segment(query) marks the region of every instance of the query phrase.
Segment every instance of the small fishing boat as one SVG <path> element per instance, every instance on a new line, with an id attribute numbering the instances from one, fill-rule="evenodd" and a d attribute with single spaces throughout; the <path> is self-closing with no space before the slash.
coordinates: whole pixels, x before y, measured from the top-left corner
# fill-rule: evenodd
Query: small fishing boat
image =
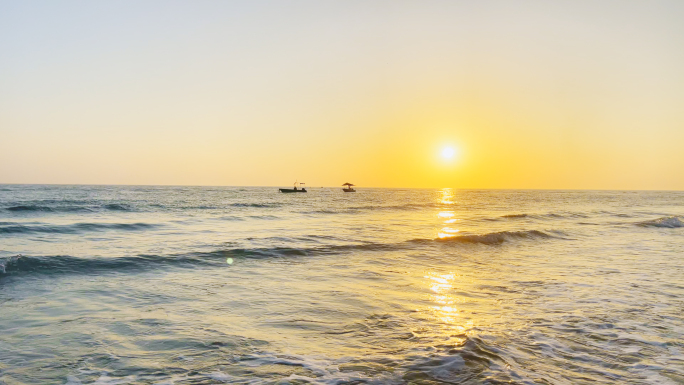
<path id="1" fill-rule="evenodd" d="M 353 188 L 354 184 L 348 183 L 348 182 L 342 185 L 343 186 L 348 186 L 342 190 L 345 192 L 355 192 L 357 191 Z"/>
<path id="2" fill-rule="evenodd" d="M 307 191 L 305 187 L 305 183 L 301 182 L 295 182 L 294 184 L 294 188 L 292 189 L 285 189 L 281 188 L 278 190 L 282 193 L 306 193 Z"/>

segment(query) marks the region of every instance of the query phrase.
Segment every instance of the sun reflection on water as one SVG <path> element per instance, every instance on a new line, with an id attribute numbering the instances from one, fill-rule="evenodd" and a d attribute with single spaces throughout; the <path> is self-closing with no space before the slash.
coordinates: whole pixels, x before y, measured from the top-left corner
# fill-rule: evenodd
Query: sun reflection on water
<path id="1" fill-rule="evenodd" d="M 453 199 L 455 195 L 452 189 L 450 188 L 444 188 L 442 191 L 442 195 L 440 199 L 440 203 L 446 205 L 451 205 L 455 204 L 454 200 Z"/>
<path id="2" fill-rule="evenodd" d="M 439 203 L 449 205 L 456 203 L 453 200 L 455 194 L 451 188 L 445 188 L 441 190 L 441 195 L 438 199 Z M 443 220 L 443 224 L 452 224 L 457 222 L 458 220 L 455 216 L 455 212 L 451 210 L 441 210 L 437 213 L 437 217 Z M 446 226 L 437 231 L 437 237 L 440 239 L 450 238 L 455 236 L 461 230 L 453 228 Z"/>
<path id="3" fill-rule="evenodd" d="M 434 294 L 430 294 L 430 299 L 434 304 L 430 306 L 430 311 L 433 317 L 449 325 L 459 327 L 459 330 L 465 330 L 464 326 L 458 324 L 459 311 L 456 304 L 463 301 L 454 297 L 450 292 L 453 288 L 453 284 L 456 274 L 452 273 L 445 274 L 429 273 L 423 277 L 428 280 L 427 283 L 430 289 Z"/>
<path id="4" fill-rule="evenodd" d="M 426 309 L 426 315 L 431 319 L 439 322 L 441 326 L 437 334 L 442 338 L 452 339 L 457 343 L 463 343 L 467 331 L 473 328 L 472 320 L 464 319 L 461 313 L 460 305 L 465 303 L 464 299 L 453 296 L 454 282 L 457 276 L 455 273 L 426 272 L 424 276 L 425 284 L 430 289 L 429 302 Z M 439 239 L 451 238 L 457 236 L 461 230 L 450 226 L 459 221 L 454 210 L 450 207 L 442 206 L 436 214 L 440 225 L 436 230 Z M 438 205 L 455 205 L 455 195 L 453 190 L 445 187 L 437 198 Z"/>
<path id="5" fill-rule="evenodd" d="M 443 227 L 438 234 L 438 237 L 441 239 L 453 237 L 457 235 L 457 234 L 460 230 L 447 227 Z"/>
<path id="6" fill-rule="evenodd" d="M 436 293 L 442 293 L 452 288 L 450 281 L 454 279 L 454 274 L 438 275 L 433 275 L 431 274 L 424 277 L 433 281 L 430 289 Z"/>

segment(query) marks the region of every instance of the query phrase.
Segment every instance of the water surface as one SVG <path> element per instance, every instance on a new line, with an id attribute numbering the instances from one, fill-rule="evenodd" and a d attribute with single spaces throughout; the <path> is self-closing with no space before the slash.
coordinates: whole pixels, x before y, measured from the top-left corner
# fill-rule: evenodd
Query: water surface
<path id="1" fill-rule="evenodd" d="M 279 194 L 276 188 L 0 185 L 0 384 L 272 384 L 400 384 L 483 383 L 548 384 L 684 384 L 684 192 L 365 189 L 345 194 L 339 189 L 312 189 L 306 194 Z"/>

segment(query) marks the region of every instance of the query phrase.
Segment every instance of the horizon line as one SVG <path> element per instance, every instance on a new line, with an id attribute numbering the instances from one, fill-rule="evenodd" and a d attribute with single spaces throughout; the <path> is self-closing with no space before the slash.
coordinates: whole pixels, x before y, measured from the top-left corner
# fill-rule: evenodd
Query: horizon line
<path id="1" fill-rule="evenodd" d="M 684 190 L 652 189 L 604 189 L 574 188 L 486 188 L 464 187 L 384 187 L 370 186 L 364 187 L 354 186 L 355 188 L 366 189 L 404 189 L 427 190 L 442 190 L 446 189 L 465 190 L 520 191 L 610 191 L 633 192 L 684 192 Z M 238 188 L 282 188 L 281 186 L 275 185 L 210 185 L 154 184 L 117 184 L 95 183 L 9 183 L 0 182 L 0 185 L 29 186 L 99 186 L 142 187 L 215 187 Z M 341 186 L 321 186 L 319 187 L 305 186 L 310 189 L 317 189 L 324 188 L 329 189 L 343 187 Z"/>

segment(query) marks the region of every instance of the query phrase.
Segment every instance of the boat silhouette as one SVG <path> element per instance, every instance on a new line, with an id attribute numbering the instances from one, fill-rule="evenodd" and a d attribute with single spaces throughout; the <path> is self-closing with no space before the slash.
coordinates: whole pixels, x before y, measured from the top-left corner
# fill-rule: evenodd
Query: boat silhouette
<path id="1" fill-rule="evenodd" d="M 305 187 L 303 185 L 306 183 L 300 182 L 295 182 L 294 184 L 294 188 L 292 189 L 281 188 L 278 190 L 282 193 L 306 193 L 307 191 Z"/>
<path id="2" fill-rule="evenodd" d="M 348 183 L 348 182 L 342 185 L 343 186 L 348 186 L 342 190 L 345 192 L 355 192 L 357 191 L 353 188 L 354 184 Z"/>

